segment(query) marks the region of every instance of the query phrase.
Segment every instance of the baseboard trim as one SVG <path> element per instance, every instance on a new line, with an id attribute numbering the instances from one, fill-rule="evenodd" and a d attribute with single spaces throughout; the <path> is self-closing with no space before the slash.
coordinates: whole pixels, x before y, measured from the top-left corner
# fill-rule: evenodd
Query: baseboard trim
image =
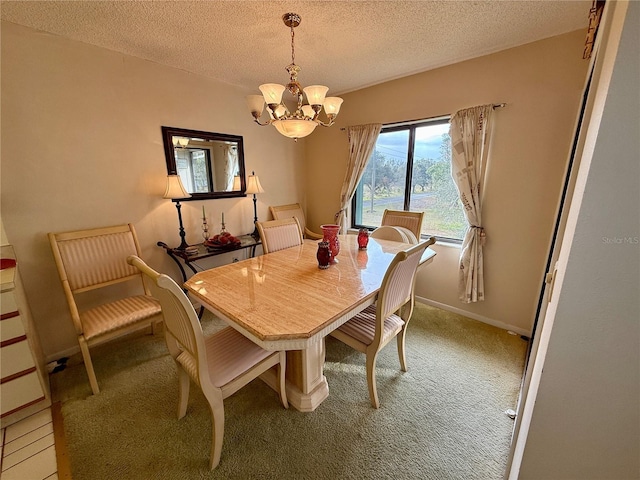
<path id="1" fill-rule="evenodd" d="M 461 315 L 505 330 L 512 331 L 518 334 L 529 338 L 532 333 L 521 328 L 506 324 L 502 322 L 458 308 L 422 297 L 416 296 L 416 301 Z M 70 357 L 75 354 L 80 352 L 80 348 L 76 345 L 65 350 L 46 357 L 45 362 L 49 363 L 65 357 Z M 199 308 L 196 304 L 196 311 Z"/>
<path id="2" fill-rule="evenodd" d="M 56 352 L 55 354 L 46 356 L 45 359 L 45 363 L 48 364 L 52 362 L 55 362 L 62 358 L 69 357 L 75 354 L 80 352 L 80 348 L 77 344 L 75 347 L 71 347 L 60 352 Z"/>
<path id="3" fill-rule="evenodd" d="M 445 304 L 422 297 L 416 296 L 415 299 L 419 302 L 464 316 L 502 329 L 514 332 L 522 336 L 528 337 L 530 336 L 530 332 L 518 327 L 511 325 L 471 312 Z"/>

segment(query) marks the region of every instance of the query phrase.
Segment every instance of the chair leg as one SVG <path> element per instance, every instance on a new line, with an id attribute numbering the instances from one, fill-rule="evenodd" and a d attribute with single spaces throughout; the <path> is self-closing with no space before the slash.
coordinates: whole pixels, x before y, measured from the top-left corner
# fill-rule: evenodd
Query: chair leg
<path id="1" fill-rule="evenodd" d="M 190 384 L 190 379 L 187 373 L 183 369 L 180 365 L 178 365 L 179 387 L 178 420 L 185 416 L 187 407 L 189 394 Z"/>
<path id="2" fill-rule="evenodd" d="M 282 403 L 285 408 L 289 408 L 289 405 L 286 392 L 286 351 L 281 351 L 279 355 L 280 361 L 277 367 L 277 373 L 279 381 L 279 391 Z"/>
<path id="3" fill-rule="evenodd" d="M 224 409 L 222 393 L 220 390 L 210 390 L 207 392 L 203 391 L 208 401 L 212 416 L 212 443 L 209 468 L 212 470 L 217 467 L 220 461 L 223 442 L 224 430 Z"/>
<path id="4" fill-rule="evenodd" d="M 405 350 L 405 334 L 406 330 L 404 328 L 397 334 L 397 347 L 399 359 L 402 371 L 405 372 L 407 371 L 406 359 Z"/>
<path id="5" fill-rule="evenodd" d="M 80 348 L 83 359 L 92 391 L 95 396 L 99 393 L 99 389 L 97 381 L 89 351 L 89 348 L 87 343 L 83 336 L 78 337 L 79 343 Z"/>
<path id="6" fill-rule="evenodd" d="M 376 386 L 375 370 L 375 366 L 378 353 L 377 351 L 371 353 L 367 352 L 366 359 L 367 381 L 368 385 L 371 404 L 375 409 L 379 408 L 379 403 Z"/>

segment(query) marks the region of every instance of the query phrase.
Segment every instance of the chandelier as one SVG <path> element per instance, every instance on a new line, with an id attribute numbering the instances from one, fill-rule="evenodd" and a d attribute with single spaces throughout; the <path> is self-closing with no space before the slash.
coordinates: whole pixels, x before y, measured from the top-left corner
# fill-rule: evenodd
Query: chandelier
<path id="1" fill-rule="evenodd" d="M 314 85 L 303 88 L 296 78 L 302 69 L 295 63 L 294 30 L 301 22 L 301 17 L 295 13 L 285 13 L 282 18 L 284 24 L 291 29 L 291 48 L 292 62 L 285 68 L 290 75 L 289 83 L 285 86 L 278 84 L 265 84 L 258 86 L 263 95 L 247 95 L 247 104 L 255 122 L 262 126 L 272 125 L 284 136 L 295 139 L 305 137 L 313 132 L 317 125 L 328 127 L 333 125 L 343 100 L 338 97 L 325 97 L 329 87 L 318 85 Z M 283 93 L 286 89 L 297 100 L 297 106 L 292 113 L 282 100 Z M 266 103 L 270 119 L 264 122 L 259 121 Z M 325 124 L 318 117 L 323 108 L 328 120 Z M 307 104 L 303 103 L 306 95 Z"/>

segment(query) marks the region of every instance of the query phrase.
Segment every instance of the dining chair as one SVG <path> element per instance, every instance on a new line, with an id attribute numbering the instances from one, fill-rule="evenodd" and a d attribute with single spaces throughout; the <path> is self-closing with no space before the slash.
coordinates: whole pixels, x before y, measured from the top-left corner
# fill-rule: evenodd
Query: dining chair
<path id="1" fill-rule="evenodd" d="M 411 243 L 415 244 L 416 242 L 410 240 L 405 231 L 399 227 L 385 225 L 375 229 L 370 233 L 370 237 L 379 239 L 396 241 L 406 243 Z M 416 237 L 410 232 L 413 238 Z"/>
<path id="2" fill-rule="evenodd" d="M 371 405 L 375 408 L 379 408 L 379 401 L 376 386 L 375 367 L 378 354 L 393 338 L 397 338 L 397 347 L 401 370 L 406 372 L 405 341 L 407 326 L 412 316 L 414 305 L 414 288 L 417 269 L 421 258 L 427 247 L 435 243 L 435 237 L 430 238 L 396 254 L 385 274 L 375 304 L 368 307 L 329 334 L 358 351 L 366 354 L 366 364 L 367 380 Z"/>
<path id="3" fill-rule="evenodd" d="M 305 238 L 316 240 L 322 239 L 324 235 L 313 232 L 306 227 L 306 222 L 304 212 L 300 204 L 298 203 L 276 206 L 269 206 L 269 208 L 274 219 L 276 220 L 294 217 L 298 220 L 301 229 Z"/>
<path id="4" fill-rule="evenodd" d="M 133 224 L 126 224 L 108 227 L 48 234 L 49 239 L 56 265 L 76 332 L 81 352 L 93 394 L 99 394 L 99 388 L 90 353 L 89 348 L 106 342 L 139 329 L 151 326 L 152 334 L 154 324 L 163 321 L 160 305 L 150 294 L 139 271 L 127 264 L 127 257 L 132 254 L 140 255 L 139 243 Z M 81 301 L 81 294 L 103 288 L 104 301 L 96 306 L 81 310 L 78 305 Z M 141 294 L 119 297 L 107 287 L 123 282 L 131 282 Z"/>
<path id="5" fill-rule="evenodd" d="M 411 231 L 415 236 L 418 241 L 421 237 L 421 229 L 425 212 L 417 212 L 398 210 L 392 210 L 384 209 L 381 225 L 388 225 L 392 226 L 403 227 Z"/>
<path id="6" fill-rule="evenodd" d="M 168 349 L 177 366 L 179 383 L 178 419 L 184 418 L 186 412 L 189 394 L 190 380 L 199 386 L 209 405 L 212 416 L 212 442 L 210 458 L 210 469 L 214 469 L 220 462 L 224 431 L 224 400 L 271 368 L 277 365 L 277 374 L 280 399 L 284 407 L 288 408 L 285 384 L 286 356 L 285 351 L 269 351 L 265 350 L 229 326 L 205 337 L 193 306 L 186 295 L 173 279 L 152 269 L 136 255 L 128 256 L 128 262 L 149 278 L 151 291 L 161 304 L 165 320 L 165 338 Z"/>
<path id="7" fill-rule="evenodd" d="M 259 222 L 256 222 L 261 241 L 264 254 L 303 244 L 303 237 L 300 225 L 296 217 L 290 217 L 284 219 Z"/>

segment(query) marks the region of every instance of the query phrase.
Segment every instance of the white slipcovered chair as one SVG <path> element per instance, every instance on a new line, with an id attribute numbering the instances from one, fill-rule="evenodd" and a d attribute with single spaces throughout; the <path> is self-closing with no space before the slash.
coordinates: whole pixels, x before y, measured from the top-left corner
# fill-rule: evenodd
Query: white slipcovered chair
<path id="1" fill-rule="evenodd" d="M 376 387 L 375 366 L 379 351 L 392 340 L 396 338 L 399 359 L 402 371 L 406 371 L 405 344 L 406 329 L 411 318 L 414 306 L 414 289 L 416 274 L 420 259 L 427 247 L 435 242 L 435 237 L 429 239 L 396 254 L 386 272 L 375 304 L 368 307 L 353 317 L 330 334 L 332 336 L 358 351 L 366 354 L 366 365 L 367 379 L 371 405 L 375 408 L 379 408 L 379 401 Z"/>
<path id="2" fill-rule="evenodd" d="M 304 238 L 318 240 L 323 238 L 323 235 L 313 232 L 306 227 L 306 221 L 303 209 L 299 203 L 292 204 L 275 206 L 270 206 L 269 208 L 272 215 L 275 220 L 284 219 L 294 217 L 298 220 Z"/>
<path id="3" fill-rule="evenodd" d="M 421 229 L 425 212 L 416 212 L 384 209 L 381 223 L 382 227 L 386 225 L 400 227 L 407 229 L 412 232 L 416 239 L 416 243 L 421 237 Z"/>
<path id="4" fill-rule="evenodd" d="M 140 272 L 127 264 L 127 256 L 140 254 L 140 248 L 133 224 L 117 225 L 117 226 L 48 234 L 49 239 L 56 265 L 76 332 L 83 359 L 93 394 L 99 394 L 99 388 L 88 348 L 103 343 L 115 338 L 162 321 L 162 313 L 159 303 L 151 297 Z M 77 300 L 80 294 L 110 286 L 121 282 L 130 282 L 137 284 L 140 294 L 117 298 L 111 293 L 105 293 L 105 301 L 99 305 L 82 310 L 77 305 Z"/>
<path id="5" fill-rule="evenodd" d="M 382 226 L 375 229 L 370 233 L 370 237 L 379 239 L 388 240 L 406 243 L 411 243 L 415 244 L 418 241 L 412 241 L 404 230 L 398 227 L 390 226 Z M 412 236 L 415 240 L 415 236 L 408 231 Z"/>
<path id="6" fill-rule="evenodd" d="M 264 254 L 303 244 L 303 237 L 300 225 L 295 217 L 290 217 L 284 219 L 259 222 L 255 222 L 261 239 Z"/>
<path id="7" fill-rule="evenodd" d="M 215 333 L 205 337 L 195 310 L 184 292 L 171 278 L 152 269 L 137 256 L 130 256 L 127 261 L 149 277 L 151 291 L 161 304 L 165 321 L 165 337 L 168 349 L 178 368 L 180 392 L 178 410 L 178 419 L 184 417 L 188 402 L 190 379 L 200 388 L 208 402 L 212 415 L 212 443 L 210 459 L 210 469 L 215 468 L 219 464 L 222 450 L 224 430 L 224 399 L 228 397 L 272 367 L 277 366 L 278 387 L 281 401 L 284 407 L 288 408 L 285 384 L 286 355 L 284 351 L 266 351 L 231 327 L 227 327 Z"/>

